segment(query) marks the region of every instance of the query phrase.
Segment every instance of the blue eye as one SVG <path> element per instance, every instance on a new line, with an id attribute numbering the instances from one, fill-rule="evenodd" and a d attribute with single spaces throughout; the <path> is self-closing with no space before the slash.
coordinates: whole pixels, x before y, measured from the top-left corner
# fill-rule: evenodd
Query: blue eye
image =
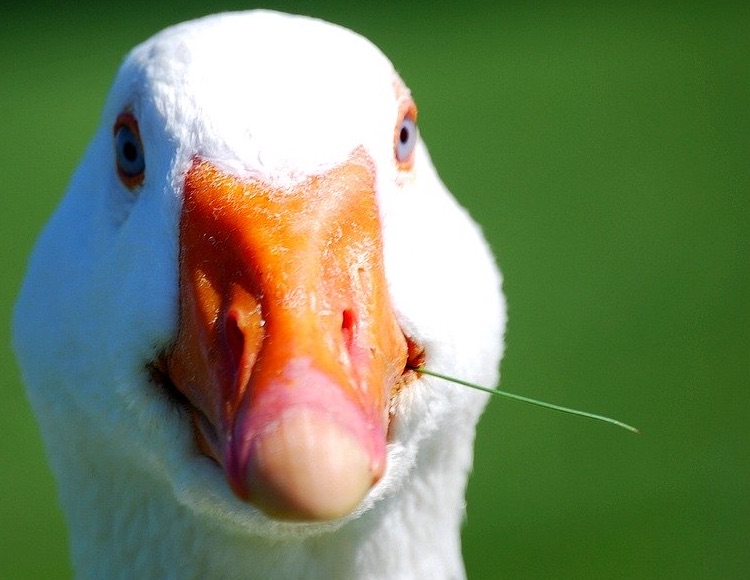
<path id="1" fill-rule="evenodd" d="M 145 156 L 136 119 L 131 113 L 122 113 L 118 117 L 114 127 L 114 137 L 115 155 L 118 174 L 124 185 L 131 189 L 142 184 L 145 174 Z"/>
<path id="2" fill-rule="evenodd" d="M 413 155 L 418 136 L 418 132 L 415 117 L 411 114 L 406 114 L 401 120 L 396 129 L 395 142 L 395 156 L 397 161 L 402 168 L 409 168 L 413 161 Z"/>

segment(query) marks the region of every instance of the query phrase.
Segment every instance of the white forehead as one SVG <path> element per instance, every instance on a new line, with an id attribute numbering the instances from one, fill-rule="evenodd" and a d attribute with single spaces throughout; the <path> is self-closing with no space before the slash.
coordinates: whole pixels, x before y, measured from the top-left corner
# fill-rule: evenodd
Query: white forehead
<path id="1" fill-rule="evenodd" d="M 129 106 L 145 116 L 154 113 L 174 143 L 192 147 L 199 154 L 238 164 L 240 168 L 270 172 L 293 170 L 303 172 L 340 161 L 359 144 L 374 149 L 385 139 L 390 142 L 398 108 L 395 71 L 386 57 L 368 40 L 344 28 L 311 18 L 261 11 L 212 16 L 166 29 L 132 51 L 122 68 L 112 91 L 108 110 Z"/>

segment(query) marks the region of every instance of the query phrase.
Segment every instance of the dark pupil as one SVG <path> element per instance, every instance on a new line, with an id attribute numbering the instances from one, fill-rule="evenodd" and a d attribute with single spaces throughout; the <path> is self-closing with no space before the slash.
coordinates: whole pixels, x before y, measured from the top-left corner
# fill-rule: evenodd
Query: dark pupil
<path id="1" fill-rule="evenodd" d="M 402 127 L 400 131 L 399 138 L 401 143 L 407 143 L 409 139 L 409 131 L 406 127 Z"/>
<path id="2" fill-rule="evenodd" d="M 132 141 L 126 141 L 123 146 L 123 154 L 126 160 L 130 162 L 133 162 L 137 159 L 138 155 L 137 149 L 135 145 Z"/>

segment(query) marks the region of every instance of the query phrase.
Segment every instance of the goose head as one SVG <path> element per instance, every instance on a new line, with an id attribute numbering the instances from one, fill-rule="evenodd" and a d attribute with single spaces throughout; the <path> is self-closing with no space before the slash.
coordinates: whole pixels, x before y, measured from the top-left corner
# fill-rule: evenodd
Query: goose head
<path id="1" fill-rule="evenodd" d="M 364 543 L 396 518 L 403 527 L 445 522 L 450 544 L 457 541 L 475 428 L 487 396 L 414 372 L 417 365 L 489 386 L 496 384 L 505 321 L 499 274 L 480 230 L 441 183 L 417 129 L 417 104 L 389 61 L 369 41 L 345 29 L 313 19 L 256 11 L 214 16 L 169 28 L 134 49 L 123 63 L 104 106 L 101 123 L 56 212 L 38 240 L 14 314 L 14 344 L 55 475 L 70 528 L 75 566 L 105 570 L 104 560 L 167 559 L 168 543 L 184 547 L 211 543 L 204 536 L 231 535 L 216 552 L 260 540 L 305 542 L 316 538 L 357 537 Z M 407 529 L 384 534 L 403 544 L 420 534 Z"/>

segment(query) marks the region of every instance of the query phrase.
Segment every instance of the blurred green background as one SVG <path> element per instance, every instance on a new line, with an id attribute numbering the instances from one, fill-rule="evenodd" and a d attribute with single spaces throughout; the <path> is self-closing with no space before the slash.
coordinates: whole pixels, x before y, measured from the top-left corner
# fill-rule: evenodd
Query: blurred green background
<path id="1" fill-rule="evenodd" d="M 643 435 L 502 400 L 492 402 L 478 430 L 476 467 L 469 489 L 463 552 L 470 578 L 741 578 L 750 576 L 750 81 L 750 3 L 622 2 L 617 6 L 563 2 L 505 2 L 459 5 L 391 2 L 371 6 L 340 2 L 308 3 L 268 2 L 272 8 L 318 15 L 366 34 L 390 56 L 418 99 L 422 132 L 446 184 L 482 223 L 504 271 L 510 318 L 502 385 L 503 389 L 614 416 L 641 427 Z M 34 238 L 57 202 L 98 121 L 100 108 L 117 66 L 128 49 L 166 25 L 210 12 L 250 7 L 250 3 L 149 2 L 134 0 L 101 8 L 87 3 L 32 3 L 4 8 L 0 20 L 0 165 L 2 169 L 0 343 L 8 346 L 10 312 Z M 0 348 L 1 390 L 0 578 L 69 578 L 65 530 L 39 438 L 11 352 Z"/>

